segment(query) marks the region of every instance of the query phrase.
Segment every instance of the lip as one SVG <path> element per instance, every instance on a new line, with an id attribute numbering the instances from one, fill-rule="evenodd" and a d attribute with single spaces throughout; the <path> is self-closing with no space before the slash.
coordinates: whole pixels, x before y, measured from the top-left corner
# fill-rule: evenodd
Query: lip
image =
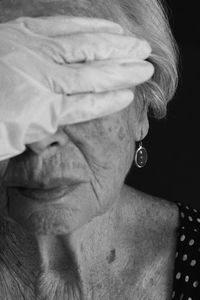
<path id="1" fill-rule="evenodd" d="M 35 201 L 44 202 L 46 202 L 45 203 L 54 201 L 59 200 L 66 195 L 71 193 L 72 192 L 79 186 L 85 182 L 75 182 L 68 185 L 62 186 L 64 185 L 50 188 L 41 188 L 21 187 L 10 187 L 9 190 L 13 190 L 15 191 L 22 196 L 31 199 Z"/>

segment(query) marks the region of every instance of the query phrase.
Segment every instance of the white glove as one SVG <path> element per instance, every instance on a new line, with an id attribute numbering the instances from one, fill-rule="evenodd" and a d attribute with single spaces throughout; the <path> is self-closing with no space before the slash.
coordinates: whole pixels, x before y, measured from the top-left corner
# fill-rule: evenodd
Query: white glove
<path id="1" fill-rule="evenodd" d="M 57 17 L 37 18 L 23 17 L 7 23 L 0 24 L 0 161 L 22 153 L 25 149 L 25 145 L 38 141 L 47 136 L 56 132 L 59 125 L 78 123 L 111 114 L 125 108 L 133 99 L 133 92 L 130 88 L 142 83 L 150 78 L 154 72 L 153 65 L 144 60 L 151 54 L 151 49 L 146 41 L 125 35 L 122 28 L 117 24 L 105 20 L 86 18 L 55 16 Z"/>

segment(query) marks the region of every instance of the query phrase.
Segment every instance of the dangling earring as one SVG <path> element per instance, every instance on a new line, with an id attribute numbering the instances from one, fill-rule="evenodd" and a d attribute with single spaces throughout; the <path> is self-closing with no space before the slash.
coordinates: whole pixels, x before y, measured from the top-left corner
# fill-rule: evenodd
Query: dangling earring
<path id="1" fill-rule="evenodd" d="M 142 146 L 142 141 L 140 141 L 139 144 L 139 146 L 135 153 L 135 164 L 138 168 L 142 168 L 146 165 L 148 158 L 147 150 Z"/>

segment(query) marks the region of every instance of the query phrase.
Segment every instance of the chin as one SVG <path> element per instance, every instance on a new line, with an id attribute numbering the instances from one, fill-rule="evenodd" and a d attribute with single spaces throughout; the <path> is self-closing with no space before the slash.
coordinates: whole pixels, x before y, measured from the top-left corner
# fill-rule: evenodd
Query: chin
<path id="1" fill-rule="evenodd" d="M 10 189 L 8 192 L 8 212 L 10 217 L 27 231 L 35 235 L 65 235 L 72 232 L 91 221 L 95 217 L 97 210 L 97 205 L 96 200 L 91 190 L 88 186 L 80 187 L 61 197 L 50 201 L 40 201 L 27 195 L 23 195 L 18 189 Z"/>

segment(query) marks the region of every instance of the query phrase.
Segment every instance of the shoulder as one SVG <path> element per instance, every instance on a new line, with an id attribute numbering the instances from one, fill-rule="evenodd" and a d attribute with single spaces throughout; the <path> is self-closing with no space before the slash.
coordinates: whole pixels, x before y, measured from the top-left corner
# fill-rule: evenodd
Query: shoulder
<path id="1" fill-rule="evenodd" d="M 137 238 L 137 243 L 140 243 L 141 246 L 149 249 L 152 249 L 153 253 L 157 253 L 160 251 L 167 251 L 171 252 L 176 247 L 177 231 L 179 227 L 179 209 L 177 205 L 171 202 L 164 199 L 149 195 L 137 190 L 127 186 L 123 187 L 120 206 L 119 212 L 120 211 L 121 226 L 126 228 L 127 240 L 131 239 L 135 239 L 134 236 L 138 237 Z"/>
<path id="2" fill-rule="evenodd" d="M 151 228 L 152 225 L 161 229 L 167 226 L 169 228 L 172 230 L 177 230 L 179 223 L 179 210 L 178 206 L 174 203 L 164 199 L 144 193 L 125 185 L 122 190 L 122 194 L 121 199 L 122 199 L 120 207 L 124 215 L 128 216 L 133 220 L 139 221 L 149 228 Z"/>
<path id="3" fill-rule="evenodd" d="M 134 290 L 134 292 L 141 296 L 137 298 L 142 300 L 144 290 L 151 299 L 166 299 L 171 291 L 172 285 L 175 258 L 177 234 L 177 230 L 179 226 L 179 211 L 177 205 L 166 200 L 151 196 L 128 187 L 124 187 L 122 194 L 123 201 L 122 201 L 120 210 L 123 223 L 121 226 L 124 230 L 124 243 L 129 250 L 131 249 L 131 255 L 129 251 L 129 267 L 133 264 L 133 277 L 137 279 Z M 137 277 L 134 272 L 137 268 Z"/>

